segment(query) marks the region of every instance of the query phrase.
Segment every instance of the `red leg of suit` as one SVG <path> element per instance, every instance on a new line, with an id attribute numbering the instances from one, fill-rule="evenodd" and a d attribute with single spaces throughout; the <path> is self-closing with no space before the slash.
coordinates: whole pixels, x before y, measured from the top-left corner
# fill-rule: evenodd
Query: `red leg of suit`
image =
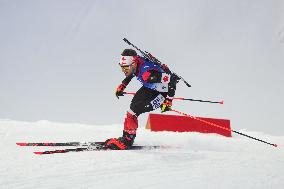
<path id="1" fill-rule="evenodd" d="M 105 146 L 108 148 L 118 150 L 124 150 L 128 148 L 133 145 L 136 135 L 136 131 L 138 127 L 138 122 L 137 117 L 133 114 L 129 112 L 128 111 L 125 119 L 124 124 L 123 136 L 118 138 L 113 138 L 109 139 L 105 142 Z"/>
<path id="2" fill-rule="evenodd" d="M 134 135 L 136 134 L 136 131 L 138 127 L 138 120 L 136 116 L 136 115 L 133 114 L 128 111 L 124 122 L 124 132 L 128 132 L 126 133 Z"/>

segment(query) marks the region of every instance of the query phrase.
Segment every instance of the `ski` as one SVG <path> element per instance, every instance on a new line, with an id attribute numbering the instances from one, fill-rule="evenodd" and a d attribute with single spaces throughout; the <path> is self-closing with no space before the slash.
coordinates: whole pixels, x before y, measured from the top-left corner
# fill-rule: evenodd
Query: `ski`
<path id="1" fill-rule="evenodd" d="M 18 144 L 16 145 L 23 146 L 56 146 L 54 147 L 59 146 L 87 146 L 99 144 L 101 144 L 104 142 L 19 142 L 15 144 Z"/>
<path id="2" fill-rule="evenodd" d="M 38 155 L 53 154 L 63 153 L 74 152 L 93 151 L 101 151 L 112 150 L 110 149 L 106 149 L 103 144 L 105 142 L 17 142 L 16 144 L 20 146 L 42 147 L 56 147 L 60 146 L 62 147 L 67 146 L 65 147 L 69 146 L 78 147 L 76 148 L 71 148 L 61 149 L 42 151 L 37 151 L 33 153 Z M 160 148 L 163 146 L 143 146 L 135 145 L 126 150 L 134 150 L 149 149 L 147 150 Z"/>
<path id="3" fill-rule="evenodd" d="M 71 152 L 75 152 L 90 151 L 94 151 L 105 150 L 104 146 L 101 144 L 97 144 L 90 146 L 86 147 L 70 148 L 54 150 L 42 151 L 38 151 L 33 153 L 39 155 L 49 154 L 66 153 Z"/>
<path id="4" fill-rule="evenodd" d="M 89 146 L 87 147 L 71 148 L 55 150 L 47 151 L 38 151 L 33 153 L 39 155 L 53 154 L 64 153 L 75 152 L 92 151 L 111 151 L 111 149 L 104 148 L 104 146 L 100 144 L 96 144 L 96 145 Z M 128 149 L 125 151 L 130 150 L 139 150 L 146 149 L 148 150 L 161 148 L 161 146 L 133 146 Z"/>

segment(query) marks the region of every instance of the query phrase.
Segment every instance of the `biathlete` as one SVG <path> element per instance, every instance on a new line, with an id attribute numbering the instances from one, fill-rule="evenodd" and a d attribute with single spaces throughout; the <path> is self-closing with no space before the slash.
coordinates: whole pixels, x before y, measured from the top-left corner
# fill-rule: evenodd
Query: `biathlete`
<path id="1" fill-rule="evenodd" d="M 123 133 L 122 137 L 116 138 L 112 138 L 105 141 L 105 148 L 113 149 L 118 150 L 125 150 L 132 146 L 134 142 L 136 135 L 136 131 L 138 127 L 138 118 L 141 114 L 146 112 L 150 112 L 158 108 L 161 108 L 162 112 L 170 111 L 172 106 L 172 100 L 175 94 L 176 86 L 179 80 L 179 79 L 175 74 L 171 74 L 168 67 L 163 64 L 162 65 L 152 62 L 145 58 L 137 55 L 136 51 L 132 49 L 126 49 L 122 52 L 119 64 L 122 70 L 126 77 L 122 82 L 116 89 L 115 94 L 117 98 L 123 96 L 125 88 L 129 84 L 133 77 L 136 77 L 138 81 L 142 82 L 142 87 L 137 91 L 132 100 L 130 106 L 130 110 L 127 111 L 126 116 L 124 123 Z"/>

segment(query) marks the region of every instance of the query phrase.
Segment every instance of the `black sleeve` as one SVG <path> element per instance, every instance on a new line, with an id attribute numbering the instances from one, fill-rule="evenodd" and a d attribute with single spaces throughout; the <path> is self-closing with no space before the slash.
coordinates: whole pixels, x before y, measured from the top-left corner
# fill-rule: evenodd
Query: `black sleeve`
<path id="1" fill-rule="evenodd" d="M 127 76 L 122 82 L 122 85 L 123 83 L 126 87 L 127 86 L 134 76 L 132 73 L 131 75 Z"/>
<path id="2" fill-rule="evenodd" d="M 168 95 L 169 97 L 173 97 L 175 96 L 176 84 L 179 82 L 180 78 L 174 74 L 172 74 L 171 77 L 170 81 L 168 85 Z"/>

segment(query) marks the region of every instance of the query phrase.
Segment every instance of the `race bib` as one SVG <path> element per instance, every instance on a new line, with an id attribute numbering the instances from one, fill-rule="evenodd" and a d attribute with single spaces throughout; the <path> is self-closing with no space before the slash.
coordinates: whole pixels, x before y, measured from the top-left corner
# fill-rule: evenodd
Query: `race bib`
<path id="1" fill-rule="evenodd" d="M 162 73 L 161 82 L 161 83 L 166 84 L 168 84 L 170 81 L 171 75 L 170 75 L 166 73 Z"/>
<path id="2" fill-rule="evenodd" d="M 151 104 L 154 110 L 155 109 L 160 108 L 161 105 L 164 101 L 165 99 L 160 93 L 155 99 L 151 101 Z"/>

